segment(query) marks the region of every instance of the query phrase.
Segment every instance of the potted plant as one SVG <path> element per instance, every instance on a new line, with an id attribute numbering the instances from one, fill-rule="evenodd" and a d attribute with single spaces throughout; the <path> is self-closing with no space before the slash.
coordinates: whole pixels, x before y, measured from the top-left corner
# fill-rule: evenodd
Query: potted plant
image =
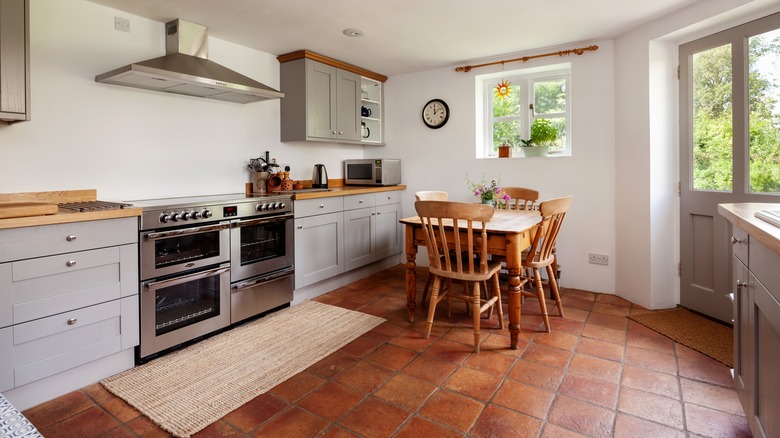
<path id="1" fill-rule="evenodd" d="M 535 119 L 531 126 L 531 135 L 529 140 L 521 140 L 524 152 L 526 157 L 533 156 L 547 156 L 548 147 L 556 141 L 558 133 L 556 128 L 549 119 Z"/>

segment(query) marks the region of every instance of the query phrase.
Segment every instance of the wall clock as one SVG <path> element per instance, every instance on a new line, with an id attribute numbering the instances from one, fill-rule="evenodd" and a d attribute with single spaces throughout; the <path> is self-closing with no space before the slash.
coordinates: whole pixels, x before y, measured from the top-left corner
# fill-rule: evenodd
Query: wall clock
<path id="1" fill-rule="evenodd" d="M 426 126 L 432 129 L 439 129 L 447 123 L 450 113 L 448 105 L 442 99 L 432 99 L 423 107 L 422 114 L 422 119 Z"/>

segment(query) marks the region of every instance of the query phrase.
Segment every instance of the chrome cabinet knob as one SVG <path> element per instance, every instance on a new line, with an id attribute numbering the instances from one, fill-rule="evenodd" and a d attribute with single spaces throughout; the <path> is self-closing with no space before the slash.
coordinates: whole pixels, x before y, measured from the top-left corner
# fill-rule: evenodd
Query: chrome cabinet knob
<path id="1" fill-rule="evenodd" d="M 748 283 L 740 281 L 742 280 L 737 280 L 736 282 L 736 286 L 738 290 L 743 287 L 747 287 Z"/>
<path id="2" fill-rule="evenodd" d="M 70 325 L 75 325 L 77 322 L 77 318 L 71 318 L 67 320 L 67 324 Z"/>
<path id="3" fill-rule="evenodd" d="M 76 265 L 78 263 L 74 260 L 70 260 L 66 262 L 66 266 L 68 267 L 72 267 Z"/>
<path id="4" fill-rule="evenodd" d="M 746 241 L 743 239 L 739 239 L 733 236 L 731 238 L 731 243 L 734 245 L 743 243 Z"/>
<path id="5" fill-rule="evenodd" d="M 69 235 L 66 237 L 66 241 L 71 242 L 75 241 L 77 238 L 77 236 L 75 235 Z"/>

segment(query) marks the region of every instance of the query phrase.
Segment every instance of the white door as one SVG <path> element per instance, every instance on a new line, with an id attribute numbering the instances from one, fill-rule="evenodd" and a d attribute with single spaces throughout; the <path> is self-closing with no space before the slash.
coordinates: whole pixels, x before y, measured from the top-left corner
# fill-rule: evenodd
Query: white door
<path id="1" fill-rule="evenodd" d="M 729 323 L 732 319 L 732 304 L 727 294 L 733 291 L 731 273 L 730 225 L 716 212 L 719 203 L 760 202 L 780 202 L 780 90 L 780 14 L 776 14 L 680 46 L 680 213 L 681 305 Z"/>

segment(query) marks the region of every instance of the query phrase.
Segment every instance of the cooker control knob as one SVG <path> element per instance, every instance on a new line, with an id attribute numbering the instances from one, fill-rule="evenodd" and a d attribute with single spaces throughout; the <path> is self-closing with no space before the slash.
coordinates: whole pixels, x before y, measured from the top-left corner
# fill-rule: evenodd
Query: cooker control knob
<path id="1" fill-rule="evenodd" d="M 160 215 L 159 220 L 162 223 L 168 223 L 169 219 L 170 219 L 168 215 L 163 213 L 163 214 Z"/>
<path id="2" fill-rule="evenodd" d="M 279 203 L 278 206 L 279 204 L 279 209 L 283 209 L 287 206 L 283 203 Z"/>
<path id="3" fill-rule="evenodd" d="M 198 211 L 192 211 L 191 215 L 192 219 L 200 219 L 201 217 L 201 213 Z"/>
<path id="4" fill-rule="evenodd" d="M 280 202 L 277 202 L 275 205 L 275 209 L 279 210 L 283 208 L 284 206 L 284 204 Z"/>
<path id="5" fill-rule="evenodd" d="M 185 211 L 181 213 L 181 219 L 185 221 L 189 220 L 191 217 L 191 213 L 186 211 Z"/>
<path id="6" fill-rule="evenodd" d="M 267 202 L 266 204 L 262 204 L 260 208 L 260 211 L 268 211 L 270 210 L 270 206 Z"/>
<path id="7" fill-rule="evenodd" d="M 263 211 L 263 204 L 258 203 L 256 206 L 256 211 L 260 212 Z"/>
<path id="8" fill-rule="evenodd" d="M 175 212 L 170 215 L 170 219 L 174 222 L 178 222 L 178 221 L 180 217 L 179 213 L 175 213 Z"/>
<path id="9" fill-rule="evenodd" d="M 212 217 L 212 213 L 209 210 L 205 209 L 202 213 L 203 218 L 207 219 L 211 217 Z"/>
<path id="10" fill-rule="evenodd" d="M 274 210 L 276 208 L 276 204 L 272 202 L 273 203 L 269 203 L 268 206 L 267 210 Z"/>

